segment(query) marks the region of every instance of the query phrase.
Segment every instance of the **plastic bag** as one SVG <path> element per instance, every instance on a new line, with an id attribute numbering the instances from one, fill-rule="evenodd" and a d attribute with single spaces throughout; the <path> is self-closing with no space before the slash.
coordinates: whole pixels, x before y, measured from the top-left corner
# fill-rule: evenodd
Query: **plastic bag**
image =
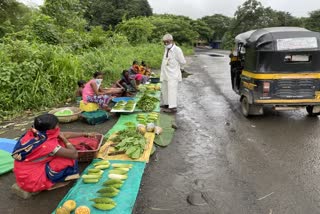
<path id="1" fill-rule="evenodd" d="M 156 135 L 160 135 L 162 133 L 163 129 L 161 127 L 157 126 L 156 126 L 154 130 L 154 131 Z"/>
<path id="2" fill-rule="evenodd" d="M 146 128 L 148 132 L 153 132 L 155 128 L 155 124 L 153 123 L 148 123 L 147 126 L 147 128 Z"/>

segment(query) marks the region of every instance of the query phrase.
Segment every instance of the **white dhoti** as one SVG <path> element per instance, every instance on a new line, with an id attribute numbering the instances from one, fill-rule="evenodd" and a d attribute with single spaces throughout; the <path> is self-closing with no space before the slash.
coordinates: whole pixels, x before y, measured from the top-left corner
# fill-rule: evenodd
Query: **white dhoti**
<path id="1" fill-rule="evenodd" d="M 177 108 L 177 103 L 178 85 L 179 81 L 177 80 L 170 80 L 168 81 L 164 80 L 163 82 L 162 80 L 161 91 L 161 95 L 162 93 L 161 100 L 162 105 L 169 105 L 169 108 Z"/>
<path id="2" fill-rule="evenodd" d="M 166 49 L 163 58 L 162 62 L 161 69 L 160 81 L 162 82 L 161 89 L 162 96 L 161 97 L 161 101 L 162 105 L 168 105 L 170 109 L 173 108 L 177 108 L 178 82 L 182 81 L 182 77 L 180 69 L 182 64 L 183 66 L 186 62 L 181 49 L 174 45 L 169 49 Z"/>

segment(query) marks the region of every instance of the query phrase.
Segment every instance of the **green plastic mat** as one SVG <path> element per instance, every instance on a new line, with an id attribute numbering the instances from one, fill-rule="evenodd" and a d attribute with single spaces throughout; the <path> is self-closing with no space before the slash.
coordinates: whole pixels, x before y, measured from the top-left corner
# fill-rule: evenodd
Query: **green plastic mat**
<path id="1" fill-rule="evenodd" d="M 129 114 L 127 115 L 121 115 L 116 124 L 109 130 L 105 136 L 106 137 L 108 137 L 114 133 L 127 128 L 128 127 L 124 124 L 128 122 L 133 122 L 137 124 L 136 118 L 137 114 Z"/>
<path id="2" fill-rule="evenodd" d="M 14 161 L 14 160 L 9 152 L 1 150 L 0 151 L 0 175 L 4 174 L 11 171 L 13 169 Z"/>
<path id="3" fill-rule="evenodd" d="M 108 132 L 105 136 L 107 138 L 114 133 L 127 128 L 127 125 L 126 127 L 125 123 L 130 122 L 132 122 L 138 125 L 138 123 L 136 119 L 138 113 L 136 113 L 132 114 L 124 115 L 122 114 L 120 117 L 117 122 Z M 146 115 L 150 113 L 139 113 L 140 114 L 144 114 Z M 155 123 L 158 124 L 159 122 L 159 121 Z M 161 115 L 160 113 L 159 116 Z"/>
<path id="4" fill-rule="evenodd" d="M 155 141 L 153 142 L 157 145 L 162 146 L 168 146 L 172 141 L 174 135 L 175 129 L 172 128 L 172 124 L 175 119 L 173 115 L 164 114 L 160 114 L 158 125 L 163 129 L 163 131 L 160 135 L 156 135 Z"/>
<path id="5" fill-rule="evenodd" d="M 118 204 L 115 208 L 109 211 L 102 211 L 97 209 L 92 206 L 94 203 L 89 200 L 98 197 L 97 191 L 103 187 L 103 183 L 108 179 L 108 172 L 112 167 L 107 170 L 105 170 L 103 176 L 98 183 L 94 184 L 84 184 L 81 177 L 77 182 L 67 194 L 61 201 L 57 207 L 61 207 L 65 201 L 70 200 L 75 200 L 77 204 L 77 207 L 82 205 L 87 206 L 91 209 L 91 214 L 109 213 L 110 214 L 131 214 L 135 203 L 136 198 L 138 194 L 142 177 L 146 163 L 141 162 L 123 161 L 110 161 L 110 163 L 129 163 L 133 165 L 131 169 L 128 174 L 128 178 L 123 185 L 120 190 L 119 194 L 112 199 Z M 88 169 L 93 167 L 93 163 L 101 160 L 96 159 L 85 169 L 84 173 L 87 173 Z M 51 213 L 54 214 L 54 211 Z"/>

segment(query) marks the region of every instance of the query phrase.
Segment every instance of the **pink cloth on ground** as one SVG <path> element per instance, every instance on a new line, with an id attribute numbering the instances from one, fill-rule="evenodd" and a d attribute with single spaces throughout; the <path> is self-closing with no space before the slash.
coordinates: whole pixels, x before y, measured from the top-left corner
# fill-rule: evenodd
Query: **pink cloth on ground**
<path id="1" fill-rule="evenodd" d="M 74 138 L 69 138 L 70 143 L 72 143 L 78 151 L 82 151 L 93 150 L 97 149 L 98 145 L 98 139 L 94 138 L 81 137 L 78 137 Z"/>

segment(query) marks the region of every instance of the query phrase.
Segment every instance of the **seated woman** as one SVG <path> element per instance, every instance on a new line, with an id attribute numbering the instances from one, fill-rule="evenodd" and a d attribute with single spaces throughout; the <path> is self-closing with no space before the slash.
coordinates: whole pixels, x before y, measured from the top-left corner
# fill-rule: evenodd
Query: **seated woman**
<path id="1" fill-rule="evenodd" d="M 107 111 L 108 111 L 112 110 L 108 107 L 108 103 L 114 98 L 110 95 L 113 94 L 122 93 L 123 89 L 116 88 L 102 89 L 101 86 L 103 79 L 103 73 L 101 72 L 95 72 L 93 75 L 93 79 L 86 83 L 84 88 L 83 89 L 82 94 L 82 98 L 85 103 L 90 102 L 99 104 L 99 106 L 103 109 Z"/>
<path id="2" fill-rule="evenodd" d="M 135 83 L 134 85 L 130 79 L 129 75 L 129 71 L 127 70 L 123 70 L 121 77 L 121 79 L 117 81 L 116 86 L 117 84 L 117 87 L 125 89 L 126 92 L 130 94 L 131 92 L 135 92 L 139 90 L 138 89 Z"/>
<path id="3" fill-rule="evenodd" d="M 128 70 L 129 74 L 129 77 L 133 85 L 135 85 L 135 87 L 137 87 L 141 84 L 140 83 L 144 84 L 145 82 L 145 76 L 140 73 L 140 68 L 138 62 L 135 60 L 132 65 Z"/>
<path id="4" fill-rule="evenodd" d="M 77 161 L 78 153 L 74 146 L 66 139 L 71 138 L 85 136 L 89 136 L 89 134 L 84 133 L 60 132 L 60 130 L 57 117 L 51 114 L 44 114 L 35 118 L 33 128 L 27 131 L 18 141 L 13 151 L 12 156 L 15 159 L 13 171 L 15 175 L 17 185 L 24 191 L 33 193 L 51 189 L 61 186 L 63 181 L 79 178 Z"/>
<path id="5" fill-rule="evenodd" d="M 144 61 L 141 61 L 141 65 L 139 67 L 140 73 L 148 77 L 151 75 L 151 70 L 146 64 Z"/>

